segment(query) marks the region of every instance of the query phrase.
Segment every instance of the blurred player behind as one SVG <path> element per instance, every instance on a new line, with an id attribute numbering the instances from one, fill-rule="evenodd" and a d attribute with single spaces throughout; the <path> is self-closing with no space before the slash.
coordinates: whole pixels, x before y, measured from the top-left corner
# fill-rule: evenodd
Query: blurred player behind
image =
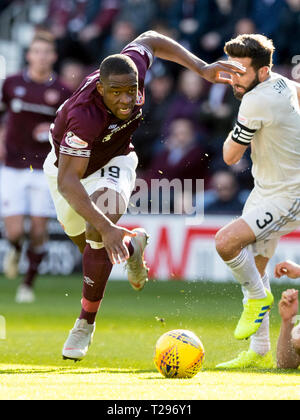
<path id="1" fill-rule="evenodd" d="M 70 96 L 71 92 L 58 80 L 57 76 L 53 71 L 53 66 L 57 58 L 54 42 L 51 35 L 45 32 L 40 32 L 35 35 L 26 55 L 28 67 L 18 74 L 7 77 L 2 86 L 2 102 L 7 113 L 5 117 L 4 156 L 4 165 L 2 169 L 1 184 L 1 208 L 5 226 L 6 237 L 10 244 L 10 249 L 5 257 L 3 266 L 5 275 L 9 278 L 15 278 L 18 273 L 18 266 L 25 234 L 24 227 L 24 220 L 27 215 L 30 219 L 29 245 L 27 251 L 29 266 L 22 283 L 17 290 L 16 302 L 30 302 L 34 301 L 33 285 L 40 264 L 46 253 L 47 229 L 47 218 L 55 216 L 55 212 L 42 169 L 43 163 L 51 148 L 48 139 L 49 128 L 55 117 L 57 108 Z"/>

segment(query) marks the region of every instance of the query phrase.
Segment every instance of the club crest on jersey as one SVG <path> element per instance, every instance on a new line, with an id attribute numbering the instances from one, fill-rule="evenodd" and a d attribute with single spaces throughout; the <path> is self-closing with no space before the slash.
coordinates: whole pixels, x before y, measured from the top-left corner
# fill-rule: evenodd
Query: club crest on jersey
<path id="1" fill-rule="evenodd" d="M 65 140 L 69 147 L 79 149 L 83 148 L 86 148 L 88 145 L 88 143 L 82 140 L 72 132 L 68 132 Z"/>
<path id="2" fill-rule="evenodd" d="M 144 105 L 145 101 L 145 96 L 144 91 L 142 94 L 139 90 L 138 93 L 136 103 L 137 106 L 141 106 Z"/>
<path id="3" fill-rule="evenodd" d="M 53 105 L 57 103 L 59 101 L 60 97 L 60 93 L 58 90 L 54 89 L 47 89 L 44 94 L 44 96 L 45 102 L 51 105 Z"/>

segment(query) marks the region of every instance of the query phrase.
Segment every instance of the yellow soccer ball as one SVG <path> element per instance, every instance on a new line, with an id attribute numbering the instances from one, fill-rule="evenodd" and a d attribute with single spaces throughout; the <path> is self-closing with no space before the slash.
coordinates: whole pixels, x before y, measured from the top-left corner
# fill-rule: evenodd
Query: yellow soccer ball
<path id="1" fill-rule="evenodd" d="M 192 332 L 188 330 L 178 329 L 164 333 L 157 341 L 155 349 L 154 362 L 159 372 L 167 378 L 190 378 L 196 375 L 201 370 L 204 360 L 205 353 L 203 345 L 199 338 Z"/>

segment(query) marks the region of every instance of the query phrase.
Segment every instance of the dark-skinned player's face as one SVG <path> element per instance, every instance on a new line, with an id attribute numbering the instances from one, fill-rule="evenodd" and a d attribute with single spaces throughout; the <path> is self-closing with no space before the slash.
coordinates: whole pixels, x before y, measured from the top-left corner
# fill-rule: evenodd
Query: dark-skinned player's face
<path id="1" fill-rule="evenodd" d="M 97 89 L 99 93 L 103 98 L 104 103 L 109 110 L 118 118 L 125 121 L 131 116 L 137 100 L 138 90 L 138 79 L 137 74 L 133 73 L 128 73 L 130 74 L 113 75 L 108 76 L 108 78 L 97 83 Z"/>

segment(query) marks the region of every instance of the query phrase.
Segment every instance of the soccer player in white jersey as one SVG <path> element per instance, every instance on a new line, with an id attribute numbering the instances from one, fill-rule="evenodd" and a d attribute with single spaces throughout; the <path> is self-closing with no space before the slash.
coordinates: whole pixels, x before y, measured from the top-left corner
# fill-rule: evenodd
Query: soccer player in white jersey
<path id="1" fill-rule="evenodd" d="M 255 367 L 270 368 L 273 364 L 269 335 L 269 312 L 274 301 L 270 288 L 270 284 L 266 270 L 268 262 L 273 255 L 280 237 L 289 233 L 300 226 L 300 112 L 299 104 L 300 85 L 271 71 L 274 48 L 273 42 L 262 35 L 241 35 L 225 44 L 225 51 L 229 58 L 241 63 L 247 70 L 245 74 L 232 76 L 232 85 L 234 94 L 241 102 L 236 124 L 233 130 L 229 134 L 223 146 L 223 159 L 229 165 L 234 165 L 241 159 L 247 148 L 251 146 L 252 169 L 255 185 L 244 207 L 242 215 L 221 229 L 216 236 L 216 247 L 217 251 L 242 287 L 244 294 L 244 309 L 234 333 L 236 339 L 246 339 L 251 337 L 250 347 L 248 351 L 242 353 L 234 360 L 218 365 L 221 369 L 232 368 Z"/>

